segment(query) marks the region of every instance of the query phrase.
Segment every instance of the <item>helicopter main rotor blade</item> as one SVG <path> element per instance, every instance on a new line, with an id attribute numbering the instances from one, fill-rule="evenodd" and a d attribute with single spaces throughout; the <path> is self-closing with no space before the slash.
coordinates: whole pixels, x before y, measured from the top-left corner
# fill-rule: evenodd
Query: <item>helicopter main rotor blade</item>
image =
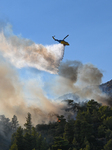
<path id="1" fill-rule="evenodd" d="M 69 36 L 68 34 L 66 37 L 65 36 L 63 40 Z"/>

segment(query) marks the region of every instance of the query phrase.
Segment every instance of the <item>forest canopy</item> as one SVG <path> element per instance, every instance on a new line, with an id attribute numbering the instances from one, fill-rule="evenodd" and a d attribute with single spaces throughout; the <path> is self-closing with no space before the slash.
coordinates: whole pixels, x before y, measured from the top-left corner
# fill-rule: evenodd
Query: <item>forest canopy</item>
<path id="1" fill-rule="evenodd" d="M 66 118 L 64 115 L 57 115 L 57 121 L 51 122 L 47 124 L 44 123 L 34 126 L 32 121 L 32 117 L 30 113 L 27 114 L 26 121 L 24 124 L 24 127 L 19 126 L 19 123 L 16 116 L 14 115 L 11 122 L 9 119 L 2 115 L 1 117 L 0 124 L 1 129 L 2 129 L 0 133 L 0 144 L 1 150 L 9 150 L 7 149 L 14 150 L 111 150 L 112 148 L 112 107 L 108 106 L 103 106 L 97 102 L 93 100 L 91 100 L 82 104 L 82 105 L 74 103 L 72 100 L 67 100 L 70 109 L 65 111 L 72 111 L 76 116 L 75 118 L 71 117 Z M 3 145 L 7 145 L 4 148 Z"/>

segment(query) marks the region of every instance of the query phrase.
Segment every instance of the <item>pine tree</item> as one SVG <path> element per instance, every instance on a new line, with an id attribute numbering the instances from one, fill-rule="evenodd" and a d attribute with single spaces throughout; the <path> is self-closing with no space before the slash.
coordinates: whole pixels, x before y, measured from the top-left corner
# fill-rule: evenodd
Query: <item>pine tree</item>
<path id="1" fill-rule="evenodd" d="M 90 150 L 90 144 L 85 136 L 84 143 L 85 147 L 84 150 Z"/>
<path id="2" fill-rule="evenodd" d="M 75 136 L 72 143 L 74 147 L 74 148 L 78 148 L 79 147 L 79 143 L 77 142 Z"/>
<path id="3" fill-rule="evenodd" d="M 62 149 L 67 150 L 68 150 L 68 141 L 63 139 L 62 137 L 55 137 L 54 141 L 54 145 L 52 145 L 52 149 L 55 150 L 60 149 L 64 150 Z"/>
<path id="4" fill-rule="evenodd" d="M 41 134 L 40 134 L 37 139 L 36 144 L 36 146 L 37 150 L 40 150 L 41 146 L 43 140 Z"/>
<path id="5" fill-rule="evenodd" d="M 26 127 L 26 131 L 31 135 L 32 124 L 31 119 L 31 114 L 30 113 L 26 114 L 28 115 L 26 119 L 26 123 L 23 125 Z"/>
<path id="6" fill-rule="evenodd" d="M 40 148 L 40 150 L 46 150 L 47 149 L 47 145 L 45 137 L 42 141 Z"/>
<path id="7" fill-rule="evenodd" d="M 16 144 L 18 148 L 18 150 L 24 150 L 23 136 L 23 130 L 20 126 L 17 130 L 15 140 L 16 140 Z"/>
<path id="8" fill-rule="evenodd" d="M 64 130 L 65 131 L 63 136 L 65 137 L 63 138 L 69 141 L 69 144 L 73 144 L 72 143 L 74 136 L 74 123 L 73 125 L 74 121 L 75 120 L 70 120 L 70 121 L 66 123 Z"/>
<path id="9" fill-rule="evenodd" d="M 66 125 L 66 120 L 63 115 L 59 116 L 58 117 L 58 122 L 57 120 L 58 124 L 56 131 L 56 136 L 59 136 L 63 137 L 64 129 L 65 123 Z"/>
<path id="10" fill-rule="evenodd" d="M 32 147 L 36 149 L 37 148 L 38 138 L 39 136 L 37 132 L 36 131 L 35 127 L 32 127 L 32 135 L 31 133 L 32 137 Z"/>
<path id="11" fill-rule="evenodd" d="M 11 122 L 11 126 L 13 131 L 16 131 L 19 126 L 17 119 L 18 118 L 14 115 Z"/>
<path id="12" fill-rule="evenodd" d="M 3 115 L 1 115 L 1 128 L 3 131 L 5 136 L 7 136 L 7 138 L 10 138 L 12 132 L 11 127 L 11 123 L 9 118 L 7 118 Z"/>
<path id="13" fill-rule="evenodd" d="M 35 147 L 32 146 L 32 136 L 28 133 L 27 132 L 24 136 L 24 150 L 31 150 Z"/>

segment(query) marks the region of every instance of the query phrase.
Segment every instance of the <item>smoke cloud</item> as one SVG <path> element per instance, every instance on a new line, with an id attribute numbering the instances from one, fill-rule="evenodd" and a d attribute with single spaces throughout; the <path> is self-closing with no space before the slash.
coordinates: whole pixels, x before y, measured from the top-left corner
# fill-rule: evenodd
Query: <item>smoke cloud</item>
<path id="1" fill-rule="evenodd" d="M 53 83 L 50 83 L 49 82 L 50 90 L 54 93 L 55 97 L 56 95 L 60 96 L 64 94 L 71 93 L 77 94 L 79 97 L 79 99 L 80 101 L 93 99 L 96 100 L 101 103 L 106 105 L 110 104 L 110 98 L 99 89 L 99 86 L 101 83 L 103 75 L 100 70 L 93 65 L 91 64 L 87 64 L 83 65 L 81 62 L 77 61 L 67 61 L 61 63 L 59 69 L 59 76 L 56 77 L 54 82 L 53 80 L 52 82 Z M 56 83 L 54 87 L 54 84 L 51 84 L 54 83 Z"/>
<path id="2" fill-rule="evenodd" d="M 23 124 L 25 121 L 25 115 L 26 117 L 28 112 L 30 112 L 32 115 L 33 122 L 34 124 L 39 123 L 43 122 L 41 121 L 47 122 L 52 121 L 56 119 L 56 116 L 55 116 L 51 118 L 51 115 L 48 114 L 52 112 L 55 114 L 64 114 L 63 110 L 62 109 L 64 106 L 64 104 L 59 103 L 52 101 L 46 97 L 44 92 L 41 87 L 42 86 L 39 86 L 37 81 L 31 80 L 27 83 L 27 88 L 31 94 L 39 99 L 34 103 L 32 100 L 32 104 L 29 106 L 25 98 L 25 95 L 23 91 L 23 83 L 20 82 L 19 77 L 14 67 L 8 62 L 1 59 L 0 60 L 0 113 L 3 114 L 4 114 L 11 119 L 14 114 L 18 117 L 20 124 Z"/>
<path id="3" fill-rule="evenodd" d="M 26 67 L 26 66 L 35 68 L 41 70 L 46 71 L 50 73 L 55 74 L 58 72 L 58 68 L 61 60 L 63 59 L 64 51 L 64 47 L 62 44 L 58 44 L 46 46 L 40 45 L 42 44 L 37 44 L 32 41 L 28 39 L 23 38 L 19 36 L 14 35 L 12 31 L 11 25 L 7 25 L 6 27 L 2 26 L 0 30 L 0 50 L 3 54 L 3 56 L 9 59 L 13 65 L 19 68 Z"/>
<path id="4" fill-rule="evenodd" d="M 48 122 L 56 119 L 55 114 L 61 114 L 65 115 L 64 107 L 65 108 L 65 104 L 60 102 L 49 99 L 46 95 L 47 95 L 40 83 L 35 79 L 28 80 L 21 83 L 20 79 L 15 67 L 21 68 L 24 67 L 32 67 L 36 69 L 46 71 L 52 74 L 57 74 L 55 78 L 50 80 L 49 83 L 44 83 L 50 91 L 52 93 L 57 97 L 64 94 L 71 93 L 76 93 L 79 97 L 81 101 L 85 99 L 94 99 L 104 104 L 112 104 L 110 99 L 108 99 L 107 95 L 103 94 L 99 88 L 99 84 L 101 83 L 102 77 L 103 75 L 100 70 L 91 64 L 83 64 L 79 61 L 68 61 L 60 63 L 63 58 L 64 52 L 64 45 L 58 44 L 47 46 L 40 45 L 35 43 L 30 40 L 22 38 L 19 36 L 14 35 L 10 26 L 4 26 L 4 24 L 0 26 L 0 86 L 0 113 L 5 115 L 10 118 L 16 114 L 18 118 L 21 125 L 25 122 L 25 117 L 29 111 L 32 115 L 32 122 L 35 124 L 40 123 L 43 121 L 47 123 Z M 36 99 L 29 105 L 26 98 L 26 94 L 28 95 L 29 94 Z M 27 94 L 24 90 L 25 86 L 26 88 Z M 35 71 L 36 74 L 39 73 Z"/>
<path id="5" fill-rule="evenodd" d="M 34 124 L 38 123 L 43 121 L 48 122 L 53 120 L 56 119 L 56 116 L 50 114 L 57 114 L 57 112 L 63 114 L 63 110 L 62 112 L 61 108 L 64 107 L 64 104 L 60 104 L 49 99 L 44 95 L 46 95 L 39 84 L 38 81 L 33 79 L 29 81 L 26 82 L 28 83 L 23 83 L 19 80 L 19 76 L 17 72 L 15 67 L 19 68 L 26 67 L 32 67 L 36 69 L 46 71 L 52 74 L 57 74 L 59 65 L 61 60 L 63 59 L 64 51 L 64 46 L 60 44 L 51 45 L 44 47 L 43 45 L 34 43 L 31 40 L 25 39 L 19 36 L 14 35 L 12 29 L 11 25 L 6 25 L 5 23 L 1 23 L 0 26 L 0 58 L 0 113 L 5 115 L 10 118 L 15 114 L 19 119 L 19 121 L 22 125 L 25 121 L 25 117 L 29 111 L 32 115 L 32 117 Z M 26 94 L 24 91 L 24 84 L 28 85 L 27 86 L 27 93 L 29 93 L 38 99 L 36 102 L 31 101 L 33 102 L 32 103 L 29 107 L 27 100 L 25 98 Z"/>

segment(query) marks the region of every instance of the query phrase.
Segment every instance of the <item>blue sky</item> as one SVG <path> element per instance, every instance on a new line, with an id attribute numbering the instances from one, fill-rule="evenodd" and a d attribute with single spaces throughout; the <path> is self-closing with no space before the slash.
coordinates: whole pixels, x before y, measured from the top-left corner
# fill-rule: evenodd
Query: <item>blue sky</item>
<path id="1" fill-rule="evenodd" d="M 52 39 L 52 35 L 56 35 L 56 38 L 61 39 L 69 33 L 69 37 L 66 39 L 71 45 L 65 48 L 65 53 L 63 61 L 70 60 L 76 60 L 80 61 L 84 64 L 91 63 L 101 70 L 103 74 L 102 82 L 106 82 L 112 79 L 112 69 L 111 65 L 112 59 L 111 60 L 112 54 L 112 0 L 105 1 L 107 0 L 96 0 L 92 1 L 88 0 L 48 0 L 49 1 L 41 0 L 15 0 L 17 1 L 12 0 L 8 1 L 4 0 L 0 0 L 0 19 L 10 23 L 13 27 L 13 31 L 15 35 L 20 35 L 25 38 L 30 39 L 38 44 L 49 45 L 57 43 Z M 26 76 L 30 75 L 26 73 L 26 69 L 20 69 L 20 74 L 26 74 Z M 47 73 L 47 77 L 49 78 L 50 74 Z"/>

